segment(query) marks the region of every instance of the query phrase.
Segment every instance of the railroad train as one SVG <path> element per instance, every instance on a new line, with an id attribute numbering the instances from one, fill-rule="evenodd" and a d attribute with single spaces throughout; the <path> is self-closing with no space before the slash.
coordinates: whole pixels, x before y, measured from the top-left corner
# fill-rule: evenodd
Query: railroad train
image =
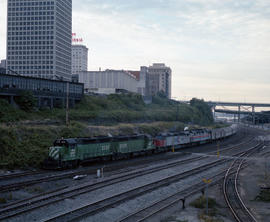
<path id="1" fill-rule="evenodd" d="M 49 148 L 48 158 L 44 162 L 44 168 L 71 168 L 76 167 L 81 163 L 93 160 L 113 160 L 125 158 L 129 158 L 135 155 L 156 153 L 171 150 L 172 148 L 176 150 L 185 147 L 208 143 L 213 141 L 231 136 L 237 132 L 237 125 L 234 124 L 228 127 L 212 129 L 199 129 L 187 130 L 179 132 L 172 132 L 159 134 L 155 137 L 151 137 L 145 134 L 124 136 L 114 136 L 87 138 L 71 138 L 65 139 L 63 138 L 55 140 L 53 146 Z"/>

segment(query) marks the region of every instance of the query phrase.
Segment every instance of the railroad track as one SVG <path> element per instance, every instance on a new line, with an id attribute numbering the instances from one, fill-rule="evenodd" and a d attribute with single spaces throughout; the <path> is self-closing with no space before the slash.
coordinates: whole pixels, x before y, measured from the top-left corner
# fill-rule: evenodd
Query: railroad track
<path id="1" fill-rule="evenodd" d="M 11 182 L 10 184 L 0 185 L 0 191 L 7 191 L 19 189 L 23 187 L 24 187 L 40 183 L 45 182 L 53 181 L 72 177 L 79 174 L 95 174 L 98 168 L 98 167 L 102 167 L 102 165 L 98 166 L 92 167 L 86 169 L 78 170 L 74 170 L 55 175 L 51 175 L 51 174 L 45 176 L 41 178 L 37 178 L 18 182 Z M 3 177 L 3 179 L 10 179 L 18 177 L 26 176 L 31 175 L 39 174 L 41 173 L 35 173 L 31 174 L 31 172 L 26 172 L 24 173 L 12 174 L 8 175 L 4 175 L 0 176 L 0 180 L 1 182 L 1 177 Z M 134 161 L 134 163 L 129 165 L 132 166 L 138 164 L 148 163 L 152 162 L 157 161 L 156 159 L 148 160 L 144 159 L 146 160 L 142 160 Z M 123 168 L 123 164 L 116 164 L 107 169 L 110 171 L 121 169 Z M 173 156 L 172 155 L 172 159 L 177 158 L 184 155 L 188 155 L 189 154 L 184 154 L 180 153 L 180 154 Z M 167 157 L 162 156 L 157 160 L 165 160 L 171 157 Z"/>
<path id="2" fill-rule="evenodd" d="M 89 183 L 82 185 L 54 192 L 51 192 L 45 195 L 39 195 L 35 197 L 20 201 L 7 207 L 0 209 L 0 220 L 8 218 L 23 213 L 33 210 L 37 208 L 63 200 L 67 198 L 71 198 L 78 195 L 93 191 L 93 190 L 101 188 L 107 186 L 134 178 L 140 176 L 156 172 L 164 169 L 189 163 L 196 160 L 205 159 L 209 157 L 196 157 L 194 158 L 190 158 L 183 161 L 177 161 L 172 163 L 157 167 L 153 167 L 146 170 L 145 169 L 141 169 L 130 172 L 124 173 L 105 179 L 102 181 L 94 183 Z"/>
<path id="3" fill-rule="evenodd" d="M 228 169 L 224 178 L 223 185 L 223 192 L 225 200 L 236 221 L 241 222 L 257 222 L 256 218 L 255 218 L 251 212 L 247 207 L 243 201 L 238 190 L 238 176 L 240 171 L 242 167 L 245 162 L 245 156 L 247 157 L 253 154 L 255 152 L 253 151 L 249 152 L 247 152 L 242 154 L 238 159 L 234 160 L 230 167 Z M 233 168 L 237 168 L 237 170 L 235 173 L 231 173 L 231 172 Z"/>
<path id="4" fill-rule="evenodd" d="M 197 160 L 206 159 L 209 157 L 207 156 L 200 156 L 170 163 L 162 166 L 157 167 L 153 167 L 146 170 L 145 169 L 139 169 L 135 171 L 131 172 L 125 173 L 120 174 L 97 183 L 90 183 L 82 185 L 76 187 L 68 188 L 54 192 L 50 192 L 44 195 L 39 195 L 32 198 L 29 198 L 10 205 L 0 210 L 0 220 L 12 217 L 47 205 L 58 202 L 67 198 L 70 198 L 82 194 L 110 185 L 117 183 L 137 177 L 159 171 L 168 168 L 192 162 Z M 223 150 L 235 149 L 235 147 L 230 147 Z"/>
<path id="5" fill-rule="evenodd" d="M 155 216 L 166 209 L 184 200 L 190 196 L 191 196 L 199 192 L 207 186 L 204 183 L 200 182 L 184 190 L 165 198 L 154 203 L 148 206 L 130 214 L 117 221 L 118 222 L 140 222 L 145 221 Z M 238 166 L 232 166 L 230 171 L 229 173 L 227 169 L 217 174 L 211 178 L 209 179 L 212 179 L 211 186 L 215 184 L 219 181 L 224 179 L 225 178 L 224 174 L 228 172 L 228 176 L 229 175 L 239 172 Z M 249 149 L 250 153 L 254 151 L 254 149 L 258 149 L 261 145 L 260 144 L 251 149 Z M 242 155 L 245 154 L 244 152 Z"/>
<path id="6" fill-rule="evenodd" d="M 9 174 L 0 175 L 0 181 L 3 180 L 14 178 L 15 178 L 31 175 L 41 174 L 45 173 L 45 171 L 41 171 L 39 170 L 37 171 L 29 171 L 17 173 L 13 173 Z"/>
<path id="7" fill-rule="evenodd" d="M 153 203 L 146 207 L 140 209 L 135 212 L 131 213 L 117 221 L 118 222 L 141 222 L 153 217 L 163 211 L 176 204 L 183 203 L 184 205 L 183 201 L 187 199 L 189 197 L 205 189 L 206 187 L 205 183 L 201 182 L 198 183 L 193 185 L 181 191 Z M 216 184 L 221 180 L 224 178 L 224 173 L 227 171 L 225 170 L 212 176 L 211 181 L 212 179 L 211 186 L 212 186 Z"/>
<path id="8" fill-rule="evenodd" d="M 45 221 L 51 222 L 62 221 L 77 221 L 82 218 L 88 216 L 98 213 L 108 208 L 113 207 L 118 204 L 149 192 L 161 187 L 166 186 L 170 184 L 202 172 L 229 161 L 225 159 L 226 160 L 219 160 L 208 163 L 202 166 L 197 167 L 175 175 L 164 178 L 158 181 L 153 182 L 140 187 L 135 188 L 130 190 L 101 200 L 84 206 L 66 213 L 57 216 Z M 254 150 L 254 147 L 250 148 Z"/>

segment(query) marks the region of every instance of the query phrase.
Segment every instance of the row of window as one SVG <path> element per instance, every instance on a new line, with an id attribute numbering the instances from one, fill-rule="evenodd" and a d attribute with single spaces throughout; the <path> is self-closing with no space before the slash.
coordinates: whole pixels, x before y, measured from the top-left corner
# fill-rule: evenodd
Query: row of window
<path id="1" fill-rule="evenodd" d="M 11 26 L 28 26 L 32 25 L 30 26 L 39 25 L 53 25 L 54 23 L 54 21 L 36 21 L 34 22 L 8 22 L 8 27 Z"/>
<path id="2" fill-rule="evenodd" d="M 36 76 L 41 77 L 48 78 L 48 74 L 53 74 L 53 71 L 48 70 L 44 70 L 32 71 L 26 70 L 28 71 L 19 71 L 19 73 L 27 76 Z"/>
<path id="3" fill-rule="evenodd" d="M 46 7 L 24 7 L 16 8 L 12 7 L 14 8 L 10 7 L 9 6 L 8 11 L 11 11 L 7 14 L 10 16 L 18 16 L 18 11 L 21 12 L 28 13 L 24 11 L 34 11 L 49 10 L 54 10 L 54 6 L 46 6 L 48 7 L 44 6 Z M 33 14 L 31 15 L 35 15 L 37 14 Z"/>
<path id="4" fill-rule="evenodd" d="M 13 13 L 9 12 L 8 14 L 9 18 L 10 16 L 15 17 L 23 17 L 30 16 L 45 15 L 54 15 L 54 11 L 32 11 L 30 12 L 18 12 L 14 13 L 16 12 Z M 30 8 L 29 9 L 30 11 Z"/>
<path id="5" fill-rule="evenodd" d="M 53 35 L 54 32 L 52 31 L 30 31 L 32 32 L 28 31 L 30 32 L 8 32 L 8 36 L 24 36 L 29 35 L 27 36 L 40 35 Z M 71 39 L 71 34 L 70 37 Z"/>
<path id="6" fill-rule="evenodd" d="M 47 44 L 38 44 L 40 43 L 37 40 L 36 42 L 32 41 L 9 41 L 8 44 L 8 46 L 23 46 L 27 45 L 31 46 L 36 45 L 35 47 L 38 47 L 34 49 L 47 49 L 45 48 L 50 46 L 43 46 Z M 48 44 L 48 45 L 52 45 L 50 44 Z M 40 45 L 42 46 L 37 46 Z"/>
<path id="7" fill-rule="evenodd" d="M 25 46 L 21 47 L 22 46 L 18 47 L 8 47 L 8 50 L 47 50 L 45 49 L 49 50 L 53 50 L 53 46 Z"/>
<path id="8" fill-rule="evenodd" d="M 54 42 L 52 41 L 28 41 L 30 42 L 26 41 L 20 41 L 22 42 L 18 42 L 18 44 L 14 44 L 14 45 L 53 45 Z M 22 47 L 28 47 L 26 46 L 19 46 Z M 17 49 L 19 48 L 16 46 L 16 50 Z M 17 42 L 12 42 L 15 43 Z"/>
<path id="9" fill-rule="evenodd" d="M 3 88 L 7 89 L 12 88 L 28 90 L 41 91 L 47 91 L 65 93 L 67 89 L 67 84 L 68 83 L 64 82 L 51 81 L 43 79 L 43 80 L 38 79 L 34 79 L 28 78 L 30 79 L 14 76 L 14 77 L 2 75 L 0 75 L 0 88 Z M 69 93 L 72 94 L 82 94 L 83 86 L 80 84 L 73 83 L 69 83 Z M 43 76 L 45 75 L 40 75 Z"/>
<path id="10" fill-rule="evenodd" d="M 8 51 L 7 54 L 8 56 L 13 55 L 32 55 L 30 54 L 35 55 L 44 55 L 53 54 L 53 51 L 19 51 L 13 50 L 15 51 Z"/>
<path id="11" fill-rule="evenodd" d="M 43 60 L 48 59 L 46 60 L 53 59 L 53 56 L 10 56 L 9 55 L 8 60 L 21 59 L 27 60 L 25 59 L 29 60 L 30 59 L 32 60 L 36 59 Z"/>
<path id="12" fill-rule="evenodd" d="M 44 69 L 42 70 L 47 69 L 53 69 L 53 66 L 44 66 L 38 65 L 40 66 L 7 66 L 11 68 L 11 70 L 17 71 L 15 70 L 39 70 Z"/>
<path id="13" fill-rule="evenodd" d="M 11 60 L 7 63 L 10 65 L 26 65 L 32 64 L 30 65 L 37 64 L 45 64 L 50 65 L 48 64 L 53 64 L 53 61 L 51 60 L 45 60 L 41 61 L 37 60 L 33 61 L 27 61 L 23 60 L 25 61 L 19 60 L 17 60 L 13 61 Z M 29 66 L 25 66 L 27 67 Z"/>
<path id="14" fill-rule="evenodd" d="M 45 42 L 44 43 L 43 45 L 44 46 L 12 46 L 8 46 L 8 50 L 31 50 L 46 49 L 53 49 L 53 43 Z M 45 47 L 44 45 L 48 45 L 46 46 Z"/>
<path id="15" fill-rule="evenodd" d="M 9 41 L 13 41 L 17 40 L 15 41 L 22 40 L 50 40 L 54 39 L 54 36 L 22 36 L 10 37 L 9 35 L 8 40 Z M 40 42 L 37 41 L 33 42 L 33 44 L 40 44 L 38 43 Z"/>
<path id="16" fill-rule="evenodd" d="M 54 26 L 23 26 L 19 27 L 8 27 L 8 31 L 20 31 L 35 30 L 53 30 L 54 28 Z"/>
<path id="17" fill-rule="evenodd" d="M 32 17 L 8 17 L 8 22 L 15 21 L 27 21 L 40 20 L 38 21 L 43 20 L 54 20 L 54 16 L 36 16 Z"/>
<path id="18" fill-rule="evenodd" d="M 33 6 L 37 5 L 35 6 L 40 5 L 54 5 L 54 1 L 38 1 L 32 2 L 34 1 L 30 2 L 21 2 L 21 0 L 9 0 L 8 3 L 9 1 L 8 5 L 9 7 L 14 6 L 12 7 L 19 6 Z"/>

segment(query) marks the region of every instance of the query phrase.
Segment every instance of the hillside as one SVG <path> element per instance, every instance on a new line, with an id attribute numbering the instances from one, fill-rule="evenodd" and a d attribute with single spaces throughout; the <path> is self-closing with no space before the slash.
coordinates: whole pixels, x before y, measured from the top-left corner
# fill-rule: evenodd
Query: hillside
<path id="1" fill-rule="evenodd" d="M 11 168 L 25 166 L 38 166 L 47 155 L 48 148 L 56 138 L 65 137 L 85 137 L 110 134 L 114 135 L 119 134 L 144 133 L 154 135 L 162 131 L 171 129 L 182 130 L 187 125 L 191 126 L 198 125 L 208 126 L 213 124 L 213 120 L 210 108 L 201 100 L 193 99 L 189 105 L 176 102 L 168 99 L 161 95 L 154 97 L 152 103 L 148 105 L 145 104 L 141 96 L 134 94 L 128 94 L 124 95 L 94 96 L 85 96 L 83 100 L 73 108 L 69 110 L 69 114 L 70 122 L 69 126 L 65 126 L 65 109 L 55 109 L 51 110 L 47 109 L 39 110 L 19 104 L 16 109 L 3 100 L 0 100 L 0 145 L 1 149 L 0 160 L 0 167 L 6 167 Z M 26 98 L 22 101 L 28 101 Z"/>

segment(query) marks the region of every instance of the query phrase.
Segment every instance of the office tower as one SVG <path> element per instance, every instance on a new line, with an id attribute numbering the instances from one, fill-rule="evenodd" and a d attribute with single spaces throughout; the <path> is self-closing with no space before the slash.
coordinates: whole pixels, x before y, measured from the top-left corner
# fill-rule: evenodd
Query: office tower
<path id="1" fill-rule="evenodd" d="M 72 75 L 77 75 L 82 71 L 87 71 L 88 67 L 88 49 L 86 46 L 82 45 L 72 45 Z"/>
<path id="2" fill-rule="evenodd" d="M 7 36 L 7 71 L 11 74 L 16 74 L 45 78 L 56 79 L 71 80 L 71 56 L 72 22 L 72 0 L 8 0 Z"/>
<path id="3" fill-rule="evenodd" d="M 148 67 L 148 71 L 147 88 L 147 94 L 150 95 L 155 95 L 159 92 L 163 92 L 169 98 L 171 98 L 171 71 L 170 67 L 166 67 L 165 64 L 161 63 L 154 63 L 153 65 Z"/>

